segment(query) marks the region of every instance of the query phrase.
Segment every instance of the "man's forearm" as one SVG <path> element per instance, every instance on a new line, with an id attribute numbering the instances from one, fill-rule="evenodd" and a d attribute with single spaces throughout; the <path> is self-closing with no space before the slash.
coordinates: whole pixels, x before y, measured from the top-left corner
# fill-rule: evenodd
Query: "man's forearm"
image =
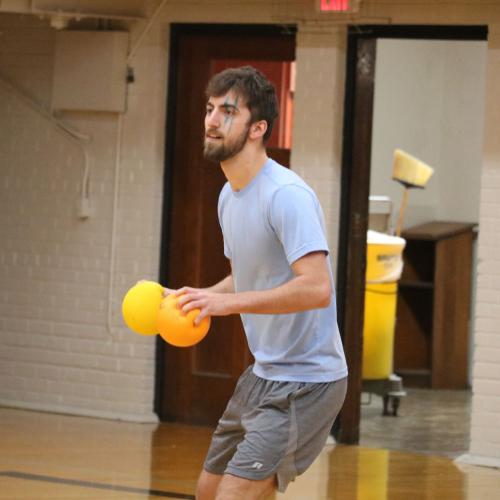
<path id="1" fill-rule="evenodd" d="M 222 316 L 241 313 L 262 314 L 283 314 L 328 307 L 332 296 L 332 286 L 327 261 L 324 254 L 320 252 L 315 252 L 306 255 L 292 264 L 292 269 L 295 276 L 287 282 L 275 288 L 264 290 L 252 290 L 235 293 L 234 285 L 232 276 L 228 276 L 223 280 L 212 287 L 205 289 L 193 289 L 188 287 L 180 290 L 184 295 L 179 299 L 179 303 L 185 313 L 195 309 L 201 309 L 200 313 L 195 321 L 199 323 L 204 317 L 213 315 Z"/>
<path id="2" fill-rule="evenodd" d="M 227 275 L 224 279 L 212 286 L 205 289 L 206 291 L 216 293 L 234 293 L 234 286 L 233 279 L 232 275 Z"/>
<path id="3" fill-rule="evenodd" d="M 319 282 L 312 282 L 308 278 L 302 277 L 295 277 L 287 283 L 276 288 L 272 289 L 257 291 L 252 291 L 237 293 L 229 298 L 231 312 L 236 313 L 273 314 L 283 314 L 308 310 L 311 309 L 327 307 L 330 301 L 331 295 L 331 289 L 328 284 Z"/>

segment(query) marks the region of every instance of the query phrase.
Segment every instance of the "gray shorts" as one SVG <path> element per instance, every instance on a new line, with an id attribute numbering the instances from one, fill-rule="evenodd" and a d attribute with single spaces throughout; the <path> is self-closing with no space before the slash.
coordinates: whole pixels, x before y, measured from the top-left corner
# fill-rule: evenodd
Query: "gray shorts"
<path id="1" fill-rule="evenodd" d="M 251 480 L 262 480 L 276 475 L 278 490 L 284 492 L 288 484 L 309 467 L 322 450 L 335 419 L 343 404 L 347 387 L 347 378 L 335 382 L 317 383 L 271 381 L 254 375 L 251 365 L 242 375 L 213 435 L 204 466 L 207 472 L 220 475 L 229 474 Z"/>

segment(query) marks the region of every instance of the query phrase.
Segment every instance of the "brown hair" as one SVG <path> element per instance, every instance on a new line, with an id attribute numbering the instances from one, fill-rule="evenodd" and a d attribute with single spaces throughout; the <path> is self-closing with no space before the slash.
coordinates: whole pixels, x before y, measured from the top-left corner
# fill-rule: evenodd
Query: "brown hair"
<path id="1" fill-rule="evenodd" d="M 229 68 L 213 76 L 206 87 L 205 93 L 207 98 L 214 97 L 220 97 L 232 90 L 244 99 L 251 114 L 251 119 L 252 123 L 256 121 L 263 120 L 267 121 L 267 130 L 263 137 L 264 143 L 268 140 L 271 134 L 274 122 L 278 115 L 278 104 L 274 85 L 260 72 L 252 66 L 244 66 L 237 68 Z"/>

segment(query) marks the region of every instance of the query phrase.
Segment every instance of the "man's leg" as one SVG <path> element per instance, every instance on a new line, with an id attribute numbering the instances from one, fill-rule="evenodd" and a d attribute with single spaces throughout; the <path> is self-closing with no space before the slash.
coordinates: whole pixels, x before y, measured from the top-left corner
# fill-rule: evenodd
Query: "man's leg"
<path id="1" fill-rule="evenodd" d="M 216 497 L 216 492 L 223 475 L 214 474 L 210 473 L 203 469 L 198 480 L 196 492 L 196 500 L 214 500 Z"/>
<path id="2" fill-rule="evenodd" d="M 274 493 L 276 486 L 276 480 L 275 476 L 262 480 L 249 480 L 228 474 L 224 474 L 216 493 L 216 500 L 264 500 Z"/>
<path id="3" fill-rule="evenodd" d="M 244 401 L 247 393 L 247 378 L 252 372 L 251 365 L 240 377 L 234 392 L 223 414 L 213 435 L 202 472 L 199 477 L 197 486 L 196 495 L 196 500 L 213 500 L 225 469 L 235 452 L 239 443 L 244 439 L 245 430 L 242 426 L 241 421 L 241 414 L 244 408 L 241 401 Z M 207 469 L 208 469 L 214 472 L 208 472 Z"/>

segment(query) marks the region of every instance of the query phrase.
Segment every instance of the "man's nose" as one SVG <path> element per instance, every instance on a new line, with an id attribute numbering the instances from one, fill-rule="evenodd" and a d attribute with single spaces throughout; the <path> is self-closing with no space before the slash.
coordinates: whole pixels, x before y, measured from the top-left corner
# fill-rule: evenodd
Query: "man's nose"
<path id="1" fill-rule="evenodd" d="M 219 128 L 220 124 L 220 114 L 215 110 L 214 109 L 211 113 L 207 114 L 206 119 L 206 124 L 207 128 Z"/>

